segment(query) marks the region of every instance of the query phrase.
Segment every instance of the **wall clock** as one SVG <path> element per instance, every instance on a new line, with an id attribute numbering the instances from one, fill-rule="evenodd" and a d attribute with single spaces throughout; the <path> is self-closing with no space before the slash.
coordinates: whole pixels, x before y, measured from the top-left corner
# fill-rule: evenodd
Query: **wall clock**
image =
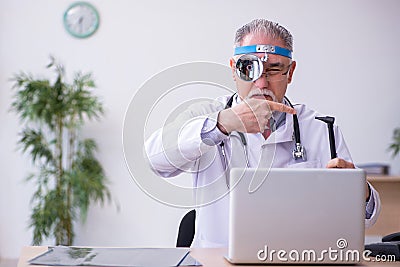
<path id="1" fill-rule="evenodd" d="M 64 21 L 64 26 L 68 33 L 75 37 L 80 38 L 87 38 L 95 33 L 99 26 L 100 19 L 99 14 L 95 7 L 87 2 L 76 2 L 67 8 L 64 14 L 63 23 Z"/>

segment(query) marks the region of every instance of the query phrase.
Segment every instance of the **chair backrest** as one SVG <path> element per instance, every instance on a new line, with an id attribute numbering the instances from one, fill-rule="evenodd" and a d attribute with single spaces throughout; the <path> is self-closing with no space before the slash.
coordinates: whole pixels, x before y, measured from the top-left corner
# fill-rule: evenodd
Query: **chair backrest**
<path id="1" fill-rule="evenodd" d="M 189 212 L 185 214 L 180 223 L 179 228 L 177 239 L 176 247 L 190 247 L 192 243 L 194 237 L 195 231 L 195 224 L 196 212 L 194 209 L 189 211 Z"/>

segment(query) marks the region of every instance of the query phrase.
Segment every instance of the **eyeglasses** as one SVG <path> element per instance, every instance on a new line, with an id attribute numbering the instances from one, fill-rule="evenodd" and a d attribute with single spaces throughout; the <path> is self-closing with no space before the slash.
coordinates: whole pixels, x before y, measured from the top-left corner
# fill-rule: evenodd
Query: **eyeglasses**
<path id="1" fill-rule="evenodd" d="M 291 62 L 286 69 L 279 66 L 275 66 L 268 68 L 267 67 L 264 73 L 264 64 L 267 60 L 267 55 L 260 59 L 260 58 L 254 55 L 250 54 L 245 54 L 240 57 L 237 61 L 235 65 L 235 70 L 238 77 L 243 80 L 249 82 L 254 81 L 260 78 L 264 74 L 268 82 L 278 82 L 284 80 L 289 71 L 292 64 Z"/>

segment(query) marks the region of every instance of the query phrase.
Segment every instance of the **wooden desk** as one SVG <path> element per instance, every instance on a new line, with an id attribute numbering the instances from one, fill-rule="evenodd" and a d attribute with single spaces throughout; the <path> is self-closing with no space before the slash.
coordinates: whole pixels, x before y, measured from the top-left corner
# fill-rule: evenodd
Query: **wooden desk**
<path id="1" fill-rule="evenodd" d="M 203 264 L 203 267 L 213 267 L 236 266 L 241 266 L 239 265 L 232 265 L 226 261 L 223 257 L 226 253 L 227 250 L 224 248 L 216 248 L 218 249 L 210 248 L 196 248 L 198 249 L 193 249 L 190 253 L 191 256 L 199 261 Z M 43 246 L 39 247 L 34 247 L 24 247 L 22 250 L 21 255 L 18 262 L 18 267 L 26 267 L 31 266 L 26 262 L 30 259 L 46 251 L 48 248 Z M 381 267 L 400 267 L 400 262 L 384 262 L 379 263 L 370 261 L 356 266 Z M 242 266 L 251 267 L 250 265 L 240 265 Z M 261 265 L 256 265 L 254 266 L 258 267 Z M 285 265 L 280 265 L 278 266 L 282 267 Z M 313 265 L 313 267 L 317 267 L 317 265 Z M 293 265 L 290 266 L 293 267 Z"/>
<path id="2" fill-rule="evenodd" d="M 374 187 L 378 192 L 380 196 L 382 209 L 380 214 L 376 223 L 372 228 L 366 229 L 366 235 L 376 235 L 383 236 L 395 232 L 400 232 L 400 176 L 368 176 L 367 179 Z"/>

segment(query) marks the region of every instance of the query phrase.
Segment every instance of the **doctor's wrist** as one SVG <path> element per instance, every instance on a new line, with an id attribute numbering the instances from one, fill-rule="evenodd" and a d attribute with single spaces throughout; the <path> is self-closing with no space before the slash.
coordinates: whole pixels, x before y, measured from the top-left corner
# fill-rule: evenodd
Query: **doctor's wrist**
<path id="1" fill-rule="evenodd" d="M 230 109 L 226 109 L 221 111 L 220 111 L 217 118 L 217 127 L 220 131 L 226 135 L 229 135 L 233 130 L 232 126 L 230 124 L 231 119 L 233 111 Z"/>
<path id="2" fill-rule="evenodd" d="M 217 127 L 223 134 L 228 135 L 229 135 L 229 134 L 226 129 L 222 126 L 223 125 L 217 122 Z"/>

